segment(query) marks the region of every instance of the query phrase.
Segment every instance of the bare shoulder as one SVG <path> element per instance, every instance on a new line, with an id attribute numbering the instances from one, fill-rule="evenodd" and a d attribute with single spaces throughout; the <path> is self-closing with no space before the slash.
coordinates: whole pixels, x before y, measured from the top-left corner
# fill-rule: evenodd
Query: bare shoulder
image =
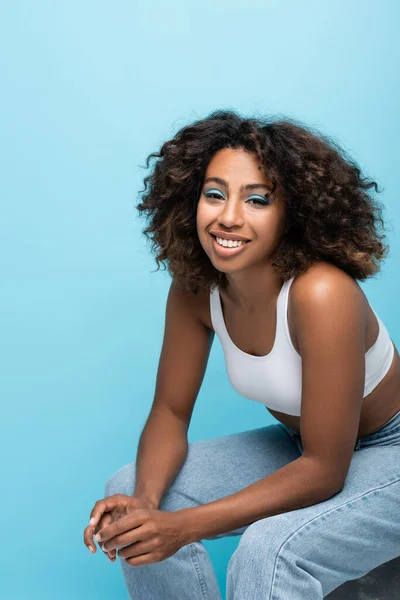
<path id="1" fill-rule="evenodd" d="M 210 292 L 200 291 L 196 294 L 187 290 L 182 289 L 176 281 L 171 282 L 171 291 L 180 297 L 181 302 L 185 305 L 186 309 L 192 313 L 207 329 L 213 331 L 213 329 L 210 312 Z"/>
<path id="2" fill-rule="evenodd" d="M 291 296 L 294 306 L 300 306 L 303 304 L 319 302 L 326 303 L 333 302 L 338 298 L 348 299 L 349 301 L 364 302 L 366 299 L 363 291 L 356 280 L 343 270 L 330 263 L 323 261 L 318 261 L 311 266 L 307 271 L 299 275 L 295 278 L 291 287 Z"/>
<path id="3" fill-rule="evenodd" d="M 192 294 L 191 302 L 192 302 L 193 309 L 196 313 L 199 319 L 205 327 L 213 332 L 214 331 L 211 318 L 210 303 L 210 292 L 199 291 L 196 295 Z"/>
<path id="4" fill-rule="evenodd" d="M 318 261 L 305 272 L 295 278 L 290 291 L 290 319 L 292 326 L 292 332 L 298 349 L 300 331 L 307 331 L 310 323 L 320 322 L 321 327 L 333 318 L 337 322 L 355 323 L 356 319 L 360 327 L 366 331 L 368 324 L 369 303 L 357 281 L 341 269 L 329 263 L 322 261 Z"/>

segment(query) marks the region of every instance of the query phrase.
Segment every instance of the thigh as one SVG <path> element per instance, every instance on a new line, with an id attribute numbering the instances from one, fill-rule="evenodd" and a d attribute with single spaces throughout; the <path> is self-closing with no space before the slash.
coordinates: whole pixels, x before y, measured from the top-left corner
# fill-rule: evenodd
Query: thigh
<path id="1" fill-rule="evenodd" d="M 210 439 L 189 443 L 187 456 L 181 469 L 164 495 L 159 507 L 162 510 L 177 510 L 184 508 L 193 507 L 214 501 L 237 492 L 301 456 L 299 450 L 286 430 L 279 423 L 264 427 Z M 135 461 L 121 468 L 108 479 L 105 488 L 105 495 L 119 493 L 133 495 L 135 480 Z M 246 526 L 231 532 L 218 535 L 214 538 L 242 534 Z"/>
<path id="2" fill-rule="evenodd" d="M 272 564 L 271 578 L 273 586 L 278 587 L 279 571 L 290 565 L 300 566 L 322 583 L 324 596 L 344 582 L 361 577 L 376 567 L 400 555 L 400 445 L 368 447 L 354 453 L 344 487 L 341 492 L 318 504 L 265 518 L 252 523 L 245 531 L 232 558 L 232 562 L 252 556 L 252 560 L 260 561 L 260 568 L 266 564 Z"/>

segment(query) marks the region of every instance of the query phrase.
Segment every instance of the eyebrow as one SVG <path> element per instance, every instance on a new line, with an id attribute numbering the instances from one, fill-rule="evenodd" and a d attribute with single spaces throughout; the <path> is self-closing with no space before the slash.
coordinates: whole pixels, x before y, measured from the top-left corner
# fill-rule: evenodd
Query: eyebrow
<path id="1" fill-rule="evenodd" d="M 257 188 L 263 188 L 268 190 L 269 191 L 273 191 L 275 186 L 272 187 L 265 184 L 259 183 L 256 183 L 252 184 L 243 185 L 240 187 L 240 191 L 256 189 Z M 225 186 L 228 190 L 229 188 L 229 184 L 224 179 L 217 177 L 207 177 L 209 178 L 205 179 L 204 184 L 210 181 L 213 181 L 219 183 L 219 184 Z"/>

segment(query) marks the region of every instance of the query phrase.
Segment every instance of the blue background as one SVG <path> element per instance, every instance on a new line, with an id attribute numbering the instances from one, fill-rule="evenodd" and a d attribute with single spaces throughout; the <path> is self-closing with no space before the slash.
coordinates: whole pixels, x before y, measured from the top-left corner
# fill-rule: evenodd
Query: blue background
<path id="1" fill-rule="evenodd" d="M 171 278 L 165 270 L 151 273 L 156 267 L 134 206 L 147 171 L 140 167 L 149 153 L 156 150 L 181 127 L 219 108 L 233 108 L 247 116 L 277 113 L 293 117 L 318 128 L 337 139 L 381 186 L 391 252 L 378 277 L 361 284 L 397 346 L 400 341 L 400 321 L 397 307 L 399 244 L 396 234 L 400 219 L 398 196 L 399 132 L 399 4 L 395 1 L 251 1 L 245 5 L 226 0 L 132 2 L 15 0 L 0 3 L 1 135 L 0 164 L 1 364 L 2 432 L 2 506 L 1 591 L 6 600 L 102 600 L 128 597 L 118 563 L 111 564 L 99 550 L 93 557 L 82 542 L 92 504 L 102 496 L 105 480 L 123 465 L 135 459 L 138 439 L 152 402 L 163 332 L 165 304 Z M 228 383 L 220 344 L 216 337 L 189 431 L 191 442 L 275 422 L 262 405 L 240 397 Z M 225 590 L 225 568 L 240 538 L 206 541 L 223 594 Z"/>

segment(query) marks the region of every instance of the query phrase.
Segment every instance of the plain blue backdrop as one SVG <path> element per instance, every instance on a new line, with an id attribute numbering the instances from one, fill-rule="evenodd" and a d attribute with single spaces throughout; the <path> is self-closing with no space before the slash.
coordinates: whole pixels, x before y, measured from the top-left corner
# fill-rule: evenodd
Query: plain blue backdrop
<path id="1" fill-rule="evenodd" d="M 398 303 L 399 273 L 399 105 L 399 3 L 395 0 L 278 1 L 268 0 L 239 3 L 226 0 L 130 2 L 126 0 L 2 1 L 0 5 L 0 79 L 1 151 L 0 161 L 1 369 L 2 428 L 1 595 L 8 600 L 114 600 L 128 597 L 118 563 L 111 564 L 99 550 L 93 557 L 83 543 L 83 532 L 95 501 L 102 498 L 105 480 L 123 465 L 135 459 L 139 436 L 152 403 L 170 278 L 167 271 L 158 270 L 135 208 L 146 171 L 142 167 L 146 157 L 181 127 L 219 108 L 232 108 L 247 116 L 280 113 L 303 121 L 334 137 L 385 190 L 381 195 L 391 252 L 379 275 L 361 284 L 397 346 L 400 342 Z M 262 405 L 240 397 L 228 384 L 220 342 L 216 338 L 188 433 L 191 442 L 275 422 Z M 224 594 L 226 565 L 240 538 L 205 541 Z"/>

